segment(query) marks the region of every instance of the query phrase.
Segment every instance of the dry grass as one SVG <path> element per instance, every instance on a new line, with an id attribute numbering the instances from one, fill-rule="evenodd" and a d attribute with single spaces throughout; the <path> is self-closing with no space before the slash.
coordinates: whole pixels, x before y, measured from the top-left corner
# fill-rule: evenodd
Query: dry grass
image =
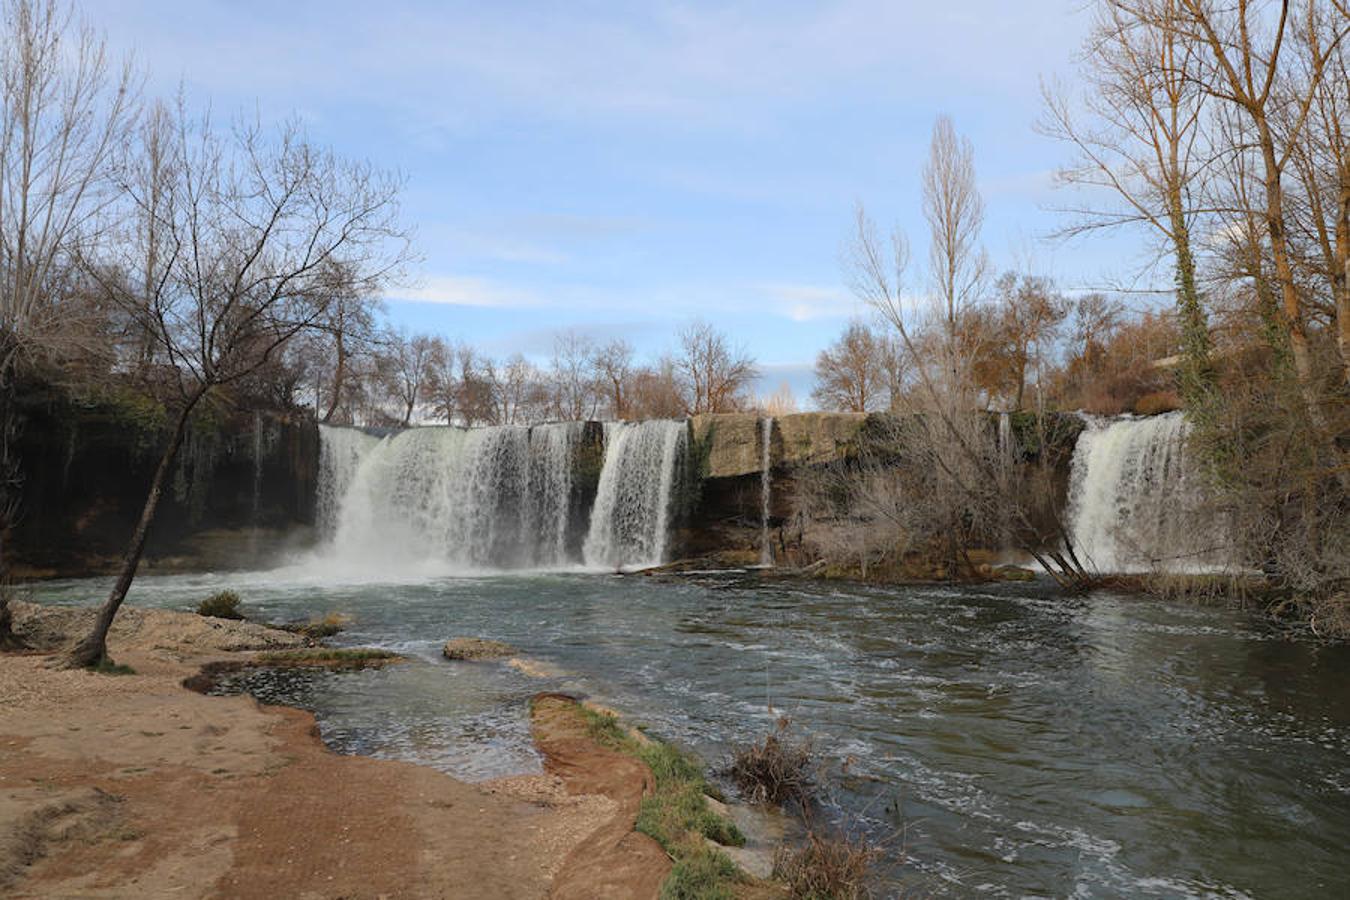
<path id="1" fill-rule="evenodd" d="M 335 636 L 346 628 L 352 621 L 351 616 L 336 612 L 331 612 L 324 615 L 311 617 L 308 621 L 286 624 L 280 626 L 283 630 L 302 635 L 311 640 L 316 641 Z"/>
<path id="2" fill-rule="evenodd" d="M 119 822 L 121 798 L 92 787 L 58 796 L 10 822 L 0 824 L 0 889 L 7 888 L 20 878 L 28 867 L 45 856 L 52 845 L 68 841 L 96 841 L 115 832 Z"/>
<path id="3" fill-rule="evenodd" d="M 774 876 L 788 888 L 792 897 L 804 900 L 859 900 L 873 896 L 866 881 L 881 853 L 880 847 L 860 837 L 840 836 L 824 837 L 812 830 L 804 845 L 798 848 L 780 847 L 774 859 Z"/>
<path id="4" fill-rule="evenodd" d="M 794 739 L 789 733 L 792 722 L 786 717 L 781 717 L 773 729 L 762 741 L 738 748 L 727 771 L 749 802 L 783 804 L 790 802 L 804 804 L 814 791 L 815 777 L 814 749 L 810 741 Z"/>

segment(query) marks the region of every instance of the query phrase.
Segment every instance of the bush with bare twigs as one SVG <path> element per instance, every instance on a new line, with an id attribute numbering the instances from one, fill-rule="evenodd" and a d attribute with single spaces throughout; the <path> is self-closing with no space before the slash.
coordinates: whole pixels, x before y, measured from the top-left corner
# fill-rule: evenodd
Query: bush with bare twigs
<path id="1" fill-rule="evenodd" d="M 796 848 L 780 847 L 775 855 L 773 875 L 786 885 L 792 897 L 804 900 L 860 900 L 873 896 L 868 884 L 869 874 L 882 852 L 879 846 L 859 836 L 842 835 L 825 837 L 812 830 L 804 845 Z"/>
<path id="2" fill-rule="evenodd" d="M 805 803 L 813 791 L 815 778 L 814 749 L 809 740 L 797 740 L 789 735 L 790 721 L 786 716 L 778 720 L 773 731 L 761 741 L 738 748 L 727 772 L 750 802 L 783 804 L 789 802 Z"/>

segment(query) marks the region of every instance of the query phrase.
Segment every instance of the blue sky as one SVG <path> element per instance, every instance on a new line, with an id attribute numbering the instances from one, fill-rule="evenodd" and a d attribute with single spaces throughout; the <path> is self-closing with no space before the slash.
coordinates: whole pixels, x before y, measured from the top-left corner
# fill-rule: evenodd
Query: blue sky
<path id="1" fill-rule="evenodd" d="M 855 202 L 908 231 L 917 261 L 925 257 L 918 177 L 934 117 L 946 112 L 973 143 L 988 214 L 983 238 L 997 268 L 1030 264 L 1070 289 L 1101 285 L 1137 250 L 1127 237 L 1063 246 L 1043 240 L 1055 226 L 1052 174 L 1068 150 L 1034 133 L 1041 78 L 1068 75 L 1087 21 L 1080 0 L 948 0 L 944 4 L 848 0 L 833 3 L 361 2 L 290 0 L 124 0 L 85 4 L 85 13 L 117 50 L 132 49 L 149 73 L 149 91 L 171 95 L 182 82 L 192 103 L 210 102 L 218 113 L 257 106 L 266 121 L 297 114 L 315 139 L 406 175 L 405 211 L 422 257 L 409 285 L 390 292 L 388 312 L 397 323 L 471 341 L 492 354 L 547 356 L 554 329 L 575 328 L 602 338 L 626 336 L 646 355 L 661 352 L 688 318 L 702 316 L 744 343 L 765 369 L 764 393 L 786 378 L 804 402 L 813 358 L 858 310 L 839 262 Z"/>

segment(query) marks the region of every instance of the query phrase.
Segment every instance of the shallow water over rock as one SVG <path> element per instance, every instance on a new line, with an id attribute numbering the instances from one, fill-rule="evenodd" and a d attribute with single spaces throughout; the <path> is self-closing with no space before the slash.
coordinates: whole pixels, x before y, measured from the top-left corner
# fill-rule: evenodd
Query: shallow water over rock
<path id="1" fill-rule="evenodd" d="M 1307 897 L 1350 894 L 1345 854 L 1350 838 L 1350 649 L 1284 641 L 1236 611 L 1180 606 L 1124 595 L 1065 600 L 1038 583 L 976 589 L 760 583 L 732 578 L 668 581 L 645 577 L 546 575 L 416 580 L 399 584 L 338 584 L 286 572 L 141 578 L 132 589 L 131 603 L 187 608 L 225 585 L 240 592 L 251 615 L 282 621 L 337 610 L 355 618 L 338 642 L 392 648 L 416 657 L 410 664 L 354 673 L 295 671 L 246 676 L 248 691 L 315 710 L 325 738 L 336 750 L 416 760 L 471 779 L 538 767 L 529 743 L 526 701 L 538 689 L 584 691 L 715 763 L 736 743 L 758 738 L 784 713 L 832 760 L 826 814 L 864 820 L 872 834 L 889 842 L 887 882 L 943 896 Z M 440 656 L 442 643 L 456 634 L 505 640 L 539 663 L 543 679 L 501 662 L 450 663 Z M 37 598 L 51 602 L 89 602 L 101 595 L 102 581 L 42 584 Z"/>

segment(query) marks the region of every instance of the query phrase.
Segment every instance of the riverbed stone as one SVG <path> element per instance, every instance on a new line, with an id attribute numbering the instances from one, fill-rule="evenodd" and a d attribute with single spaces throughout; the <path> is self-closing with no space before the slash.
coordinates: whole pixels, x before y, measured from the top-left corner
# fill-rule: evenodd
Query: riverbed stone
<path id="1" fill-rule="evenodd" d="M 518 653 L 517 649 L 504 642 L 476 637 L 456 637 L 444 644 L 443 654 L 448 660 L 467 661 L 509 657 Z"/>

